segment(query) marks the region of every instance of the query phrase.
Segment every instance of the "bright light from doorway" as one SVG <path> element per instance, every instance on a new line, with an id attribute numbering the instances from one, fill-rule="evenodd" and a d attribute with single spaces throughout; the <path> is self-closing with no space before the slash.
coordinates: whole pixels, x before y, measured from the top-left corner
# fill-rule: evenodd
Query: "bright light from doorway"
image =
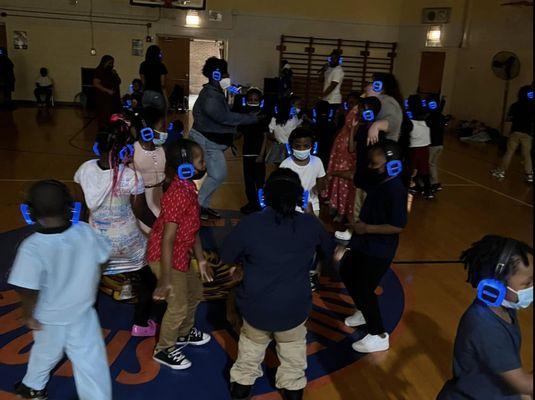
<path id="1" fill-rule="evenodd" d="M 187 12 L 186 19 L 186 26 L 189 27 L 199 27 L 200 25 L 200 17 L 198 12 L 196 11 L 190 10 Z"/>
<path id="2" fill-rule="evenodd" d="M 428 27 L 427 31 L 426 46 L 429 47 L 441 47 L 442 45 L 442 26 L 438 25 L 432 25 Z"/>

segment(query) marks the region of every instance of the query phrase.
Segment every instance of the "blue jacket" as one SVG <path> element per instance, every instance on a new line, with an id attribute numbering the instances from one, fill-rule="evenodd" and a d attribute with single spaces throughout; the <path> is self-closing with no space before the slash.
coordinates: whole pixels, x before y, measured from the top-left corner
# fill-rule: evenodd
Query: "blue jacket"
<path id="1" fill-rule="evenodd" d="M 234 137 L 237 131 L 236 129 L 238 125 L 246 125 L 258 123 L 258 117 L 254 115 L 236 113 L 231 111 L 223 91 L 217 84 L 207 83 L 203 87 L 193 108 L 193 114 L 194 122 L 192 128 L 204 135 L 209 140 L 219 144 L 223 144 L 228 146 L 232 145 Z"/>

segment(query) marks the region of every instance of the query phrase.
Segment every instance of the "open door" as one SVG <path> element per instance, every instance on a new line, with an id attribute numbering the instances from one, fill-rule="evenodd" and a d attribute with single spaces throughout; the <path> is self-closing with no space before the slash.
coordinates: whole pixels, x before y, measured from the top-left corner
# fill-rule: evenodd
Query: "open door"
<path id="1" fill-rule="evenodd" d="M 189 95 L 189 89 L 190 43 L 190 38 L 160 37 L 158 39 L 158 44 L 162 51 L 163 55 L 163 60 L 168 70 L 168 73 L 166 83 L 166 88 L 168 95 L 171 95 L 176 84 L 182 89 L 183 96 L 186 97 Z"/>
<path id="2" fill-rule="evenodd" d="M 422 52 L 418 89 L 418 93 L 422 95 L 427 95 L 434 94 L 439 95 L 441 92 L 442 81 L 445 61 L 445 52 Z"/>

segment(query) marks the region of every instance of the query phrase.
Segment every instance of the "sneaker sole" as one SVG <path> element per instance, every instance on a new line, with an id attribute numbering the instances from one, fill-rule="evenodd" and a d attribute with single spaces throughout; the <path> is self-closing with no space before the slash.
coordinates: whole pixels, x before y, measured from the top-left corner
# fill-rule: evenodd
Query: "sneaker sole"
<path id="1" fill-rule="evenodd" d="M 190 361 L 189 364 L 181 365 L 172 365 L 165 362 L 159 359 L 153 357 L 153 360 L 158 363 L 162 365 L 164 365 L 174 370 L 184 370 L 189 368 L 193 365 L 192 364 Z"/>
<path id="2" fill-rule="evenodd" d="M 346 321 L 344 321 L 344 324 L 348 327 L 355 328 L 361 326 L 366 325 L 366 321 L 360 322 L 357 324 L 350 324 Z"/>
<path id="3" fill-rule="evenodd" d="M 389 350 L 389 345 L 383 348 L 383 347 L 376 349 L 372 351 L 363 349 L 358 346 L 352 345 L 353 350 L 360 353 L 366 354 L 378 352 L 383 352 Z"/>

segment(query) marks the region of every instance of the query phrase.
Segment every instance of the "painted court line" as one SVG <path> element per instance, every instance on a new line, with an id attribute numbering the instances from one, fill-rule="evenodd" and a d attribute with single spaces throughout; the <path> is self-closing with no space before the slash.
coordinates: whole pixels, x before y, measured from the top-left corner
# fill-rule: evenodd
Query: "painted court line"
<path id="1" fill-rule="evenodd" d="M 481 184 L 477 182 L 460 175 L 452 172 L 451 171 L 440 168 L 438 169 L 458 178 L 470 183 L 475 186 L 480 187 L 514 201 L 531 208 L 533 208 L 533 205 L 525 202 L 516 198 L 499 191 L 485 185 Z"/>

